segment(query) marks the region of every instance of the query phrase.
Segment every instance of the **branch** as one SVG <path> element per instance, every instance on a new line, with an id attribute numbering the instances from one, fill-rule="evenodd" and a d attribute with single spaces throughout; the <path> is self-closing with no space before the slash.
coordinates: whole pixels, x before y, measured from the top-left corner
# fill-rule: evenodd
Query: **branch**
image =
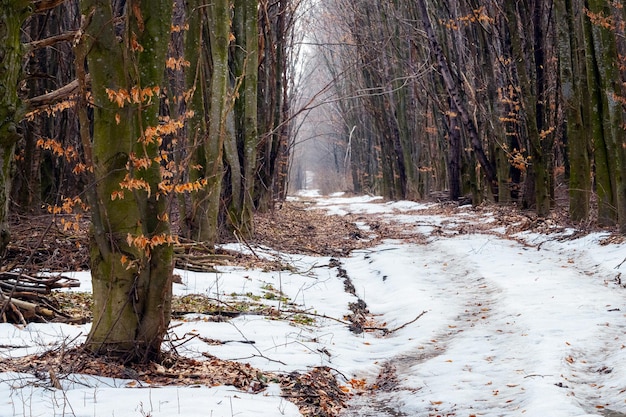
<path id="1" fill-rule="evenodd" d="M 38 13 L 53 9 L 59 5 L 63 4 L 66 0 L 34 0 L 33 2 L 34 10 L 37 14 Z"/>
<path id="2" fill-rule="evenodd" d="M 334 317 L 328 316 L 324 314 L 319 314 L 297 309 L 281 309 L 280 312 L 285 313 L 287 313 L 305 315 L 322 318 L 336 321 L 342 324 L 347 325 L 352 324 L 344 320 L 338 319 Z"/>
<path id="3" fill-rule="evenodd" d="M 73 41 L 79 32 L 77 31 L 70 31 L 57 35 L 48 37 L 44 39 L 37 40 L 24 44 L 28 52 L 32 52 L 33 50 L 42 48 L 53 45 L 60 42 L 67 41 Z"/>
<path id="4" fill-rule="evenodd" d="M 386 332 L 386 334 L 392 333 L 397 331 L 415 322 L 420 318 L 427 313 L 427 311 L 423 311 L 414 319 L 400 326 Z"/>
<path id="5" fill-rule="evenodd" d="M 64 100 L 79 91 L 79 80 L 74 80 L 68 84 L 61 87 L 60 88 L 45 94 L 23 100 L 32 112 L 32 110 L 44 107 Z M 89 78 L 87 75 L 87 80 L 89 83 Z"/>

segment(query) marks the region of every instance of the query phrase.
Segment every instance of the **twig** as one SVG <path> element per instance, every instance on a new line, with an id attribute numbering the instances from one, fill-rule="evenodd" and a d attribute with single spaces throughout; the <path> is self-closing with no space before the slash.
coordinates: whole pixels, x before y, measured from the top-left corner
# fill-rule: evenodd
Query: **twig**
<path id="1" fill-rule="evenodd" d="M 395 332 L 415 322 L 428 312 L 427 311 L 423 311 L 414 319 L 400 326 L 386 332 L 387 334 Z"/>
<path id="2" fill-rule="evenodd" d="M 235 232 L 234 235 L 235 237 L 239 242 L 241 244 L 243 240 L 243 242 L 245 245 L 252 253 L 257 259 L 261 259 L 252 248 L 251 246 L 243 236 L 244 235 L 239 234 Z"/>
<path id="3" fill-rule="evenodd" d="M 279 360 L 272 359 L 264 355 L 253 343 L 249 344 L 258 352 L 259 356 L 269 361 L 279 363 L 283 365 L 287 364 Z M 231 323 L 230 323 L 244 339 L 246 341 L 251 342 L 245 335 L 235 324 Z M 257 355 L 252 355 L 253 358 Z M 243 359 L 245 358 L 241 358 L 239 359 Z"/>
<path id="4" fill-rule="evenodd" d="M 278 310 L 282 313 L 286 313 L 299 314 L 306 315 L 328 319 L 333 320 L 345 325 L 351 325 L 351 323 L 345 321 L 334 317 L 328 316 L 324 314 L 313 313 L 302 310 L 292 309 L 288 309 L 290 310 Z"/>

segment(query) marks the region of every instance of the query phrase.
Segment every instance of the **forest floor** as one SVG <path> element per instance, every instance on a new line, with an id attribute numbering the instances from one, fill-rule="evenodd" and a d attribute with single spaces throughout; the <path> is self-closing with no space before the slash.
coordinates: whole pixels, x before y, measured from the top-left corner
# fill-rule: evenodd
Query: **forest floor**
<path id="1" fill-rule="evenodd" d="M 624 240 L 621 235 L 589 226 L 573 228 L 563 210 L 556 210 L 549 219 L 539 219 L 532 213 L 518 210 L 514 207 L 489 205 L 460 208 L 451 202 L 419 206 L 419 216 L 438 221 L 419 224 L 412 218 L 410 228 L 405 221 L 390 220 L 390 211 L 362 207 L 346 198 L 343 206 L 340 197 L 327 204 L 314 197 L 301 196 L 283 203 L 272 212 L 257 215 L 255 239 L 237 242 L 242 251 L 226 245 L 216 252 L 184 241 L 177 248 L 177 269 L 186 271 L 213 272 L 221 268 L 241 268 L 245 270 L 288 271 L 295 268 L 281 257 L 265 256 L 268 252 L 324 258 L 343 280 L 344 289 L 355 297 L 359 291 L 350 286 L 351 269 L 342 264 L 354 253 L 365 253 L 393 242 L 424 247 L 451 236 L 469 236 L 480 235 L 516 245 L 515 250 L 530 249 L 539 251 L 544 243 L 554 240 L 575 241 L 591 234 L 601 234 L 600 245 L 622 245 Z M 395 361 L 381 361 L 375 373 L 367 377 L 338 376 L 338 370 L 327 366 L 312 367 L 308 372 L 262 372 L 244 361 L 237 361 L 206 354 L 203 361 L 178 354 L 177 349 L 170 349 L 161 365 L 131 366 L 103 358 L 94 358 L 79 348 L 65 344 L 33 355 L 11 356 L 0 361 L 0 372 L 15 372 L 45 375 L 51 387 L 62 388 L 60 378 L 73 372 L 115 378 L 132 378 L 158 385 L 231 385 L 248 392 L 261 392 L 266 389 L 268 378 L 281 386 L 283 394 L 306 416 L 366 415 L 389 416 L 409 415 L 410 405 L 402 409 L 405 398 L 396 397 L 397 405 L 389 406 L 390 392 L 411 391 L 402 387 L 402 376 L 397 368 L 413 368 L 441 355 L 435 347 L 425 347 L 420 360 L 409 359 L 406 353 L 395 354 Z M 19 270 L 30 275 L 55 272 L 88 271 L 88 256 L 87 223 L 83 221 L 78 228 L 65 228 L 68 218 L 47 216 L 15 217 L 12 226 L 14 236 L 2 271 Z M 299 307 L 277 309 L 263 300 L 256 302 L 222 301 L 190 294 L 175 297 L 173 308 L 174 318 L 200 313 L 226 320 L 239 314 L 244 307 L 255 314 L 276 320 L 283 319 L 299 325 L 313 322 L 317 314 Z M 336 319 L 348 325 L 353 333 L 363 332 L 394 333 L 413 323 L 429 310 L 391 326 L 375 317 L 361 297 L 347 313 Z M 88 322 L 91 316 L 89 295 L 82 292 L 55 292 L 47 296 L 52 304 L 71 322 Z M 445 403 L 430 399 L 427 415 L 490 415 L 481 411 L 462 414 L 453 406 L 445 412 Z M 457 286 L 467 285 L 468 291 L 476 291 L 471 285 L 497 292 L 499 287 L 481 277 L 474 284 L 448 283 Z M 453 344 L 454 337 L 438 330 L 438 339 L 445 340 L 446 350 Z M 489 297 L 482 308 L 489 310 L 496 299 Z M 395 208 L 395 214 L 407 215 L 405 210 Z M 270 293 L 282 298 L 282 290 Z M 456 255 L 452 254 L 448 262 L 453 262 Z M 598 403 L 603 412 L 606 405 Z M 451 330 L 459 323 L 448 325 Z M 376 201 L 381 208 L 385 202 Z M 536 241 L 530 244 L 529 235 Z"/>

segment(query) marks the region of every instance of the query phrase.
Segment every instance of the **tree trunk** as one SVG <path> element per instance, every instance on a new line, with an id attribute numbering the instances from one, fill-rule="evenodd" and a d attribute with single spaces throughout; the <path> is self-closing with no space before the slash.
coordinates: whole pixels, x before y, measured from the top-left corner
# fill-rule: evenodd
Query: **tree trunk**
<path id="1" fill-rule="evenodd" d="M 462 151 L 462 147 L 461 128 L 458 122 L 458 118 L 457 114 L 453 109 L 454 104 L 450 101 L 449 102 L 451 109 L 448 116 L 448 126 L 449 130 L 448 135 L 448 151 L 447 155 L 448 175 L 448 182 L 449 196 L 452 201 L 457 201 L 462 195 L 461 173 Z"/>
<path id="2" fill-rule="evenodd" d="M 210 65 L 207 61 L 206 43 L 204 35 L 204 29 L 206 25 L 207 6 L 205 0 L 189 0 L 185 2 L 188 28 L 185 33 L 184 48 L 184 57 L 189 63 L 189 67 L 185 72 L 185 88 L 189 95 L 186 99 L 186 107 L 193 110 L 193 114 L 187 118 L 186 131 L 186 139 L 191 165 L 198 167 L 206 167 L 203 147 L 207 139 L 207 124 L 206 115 L 208 111 L 207 97 L 210 69 Z M 183 215 L 182 229 L 187 237 L 197 241 L 202 240 L 203 232 L 209 228 L 206 207 L 207 189 L 201 189 L 191 194 L 188 208 L 185 203 L 180 206 L 185 208 Z M 193 182 L 204 178 L 204 169 L 188 168 L 189 181 Z"/>
<path id="3" fill-rule="evenodd" d="M 235 5 L 235 16 L 233 23 L 237 45 L 234 52 L 236 76 L 241 77 L 242 86 L 235 104 L 237 135 L 240 152 L 240 176 L 232 175 L 233 188 L 241 189 L 241 193 L 233 197 L 229 215 L 232 227 L 245 236 L 253 235 L 253 221 L 255 182 L 257 163 L 258 129 L 257 111 L 259 60 L 259 51 L 258 0 L 236 0 Z"/>
<path id="4" fill-rule="evenodd" d="M 190 63 L 190 69 L 187 73 L 186 80 L 188 91 L 194 91 L 190 103 L 195 115 L 188 121 L 188 140 L 195 154 L 193 162 L 201 167 L 199 172 L 192 168 L 189 180 L 194 181 L 200 179 L 206 181 L 206 186 L 192 194 L 192 207 L 188 222 L 191 238 L 213 245 L 217 242 L 219 227 L 220 201 L 224 171 L 223 161 L 225 141 L 229 133 L 226 125 L 228 108 L 228 50 L 230 30 L 229 0 L 222 0 L 210 2 L 206 0 L 192 0 L 187 3 L 189 26 L 185 43 L 185 53 Z"/>
<path id="5" fill-rule="evenodd" d="M 623 131 L 621 127 L 621 108 L 613 99 L 616 92 L 616 83 L 619 78 L 619 74 L 616 67 L 617 63 L 617 54 L 614 35 L 610 29 L 591 23 L 589 18 L 585 16 L 585 28 L 586 48 L 588 56 L 588 71 L 590 75 L 590 88 L 592 92 L 592 100 L 593 110 L 591 119 L 594 136 L 596 187 L 598 198 L 598 221 L 600 225 L 608 226 L 616 224 L 619 219 L 618 210 L 621 205 L 618 197 L 618 190 L 622 181 L 620 171 Z M 584 3 L 591 13 L 603 13 L 607 16 L 611 14 L 606 0 L 589 0 Z"/>
<path id="6" fill-rule="evenodd" d="M 515 2 L 506 2 L 507 20 L 511 37 L 511 45 L 515 60 L 525 124 L 528 136 L 531 160 L 527 180 L 531 180 L 535 183 L 527 185 L 527 197 L 533 197 L 536 213 L 543 218 L 549 214 L 551 205 L 550 200 L 550 193 L 551 179 L 549 170 L 550 154 L 547 150 L 548 137 L 542 138 L 542 132 L 545 121 L 544 83 L 543 78 L 545 63 L 543 36 L 540 19 L 536 12 L 537 4 L 532 10 L 528 4 L 519 3 L 519 7 L 524 7 L 524 17 L 521 18 Z M 533 30 L 531 40 L 524 45 L 521 38 L 515 34 L 519 32 L 521 21 L 532 19 Z"/>
<path id="7" fill-rule="evenodd" d="M 191 64 L 185 75 L 187 91 L 192 93 L 186 105 L 193 111 L 193 115 L 187 121 L 187 140 L 191 154 L 191 166 L 189 170 L 189 178 L 191 182 L 207 179 L 207 186 L 191 194 L 191 207 L 186 214 L 187 218 L 185 224 L 189 237 L 194 240 L 206 242 L 212 245 L 216 242 L 218 230 L 218 219 L 219 203 L 216 198 L 221 193 L 222 166 L 218 136 L 210 136 L 216 134 L 216 127 L 219 128 L 219 119 L 211 125 L 213 115 L 210 111 L 213 104 L 212 93 L 212 77 L 214 73 L 212 54 L 213 48 L 209 26 L 209 21 L 213 6 L 206 0 L 190 0 L 185 3 L 189 28 L 186 33 L 185 44 L 185 57 Z M 207 159 L 207 152 L 218 153 L 219 159 L 214 160 Z M 214 128 L 209 133 L 209 126 Z M 226 97 L 220 96 L 222 101 Z"/>
<path id="8" fill-rule="evenodd" d="M 81 13 L 94 16 L 79 47 L 78 57 L 89 49 L 87 60 L 91 75 L 94 106 L 93 157 L 96 196 L 92 206 L 92 224 L 91 263 L 94 298 L 94 320 L 87 342 L 88 349 L 100 354 L 111 354 L 129 361 L 151 361 L 160 356 L 162 342 L 170 321 L 173 257 L 169 224 L 166 220 L 165 198 L 157 198 L 161 174 L 158 161 L 160 139 L 158 131 L 159 89 L 163 80 L 167 47 L 170 36 L 172 4 L 171 0 L 156 0 L 124 3 L 122 7 L 114 10 L 109 0 L 83 0 Z M 137 96 L 132 94 L 133 88 L 143 92 Z"/>
<path id="9" fill-rule="evenodd" d="M 569 182 L 569 208 L 571 220 L 578 222 L 587 220 L 589 215 L 591 187 L 590 145 L 589 140 L 591 136 L 589 129 L 589 100 L 586 93 L 586 66 L 584 52 L 584 42 L 582 21 L 583 17 L 582 2 L 575 0 L 555 1 L 559 45 L 560 82 L 566 121 L 567 143 L 570 169 Z"/>
<path id="10" fill-rule="evenodd" d="M 11 190 L 12 178 L 11 168 L 13 163 L 15 145 L 20 136 L 18 132 L 18 124 L 20 120 L 20 102 L 17 94 L 19 81 L 21 74 L 23 53 L 20 42 L 21 26 L 29 12 L 30 1 L 22 0 L 2 0 L 0 4 L 2 10 L 0 16 L 0 61 L 2 66 L 0 72 L 0 256 L 3 256 L 10 239 L 10 234 L 8 226 L 8 220 L 9 198 Z"/>

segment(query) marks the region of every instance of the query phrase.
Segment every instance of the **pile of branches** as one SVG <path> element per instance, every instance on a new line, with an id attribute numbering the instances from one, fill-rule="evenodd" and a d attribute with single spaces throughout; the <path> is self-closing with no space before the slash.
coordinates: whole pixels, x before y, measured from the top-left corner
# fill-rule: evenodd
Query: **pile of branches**
<path id="1" fill-rule="evenodd" d="M 58 305 L 46 297 L 54 289 L 77 287 L 81 284 L 78 280 L 59 275 L 53 276 L 31 276 L 23 273 L 6 271 L 0 273 L 0 321 L 25 325 L 30 322 L 75 322 L 76 319 L 62 312 Z"/>

